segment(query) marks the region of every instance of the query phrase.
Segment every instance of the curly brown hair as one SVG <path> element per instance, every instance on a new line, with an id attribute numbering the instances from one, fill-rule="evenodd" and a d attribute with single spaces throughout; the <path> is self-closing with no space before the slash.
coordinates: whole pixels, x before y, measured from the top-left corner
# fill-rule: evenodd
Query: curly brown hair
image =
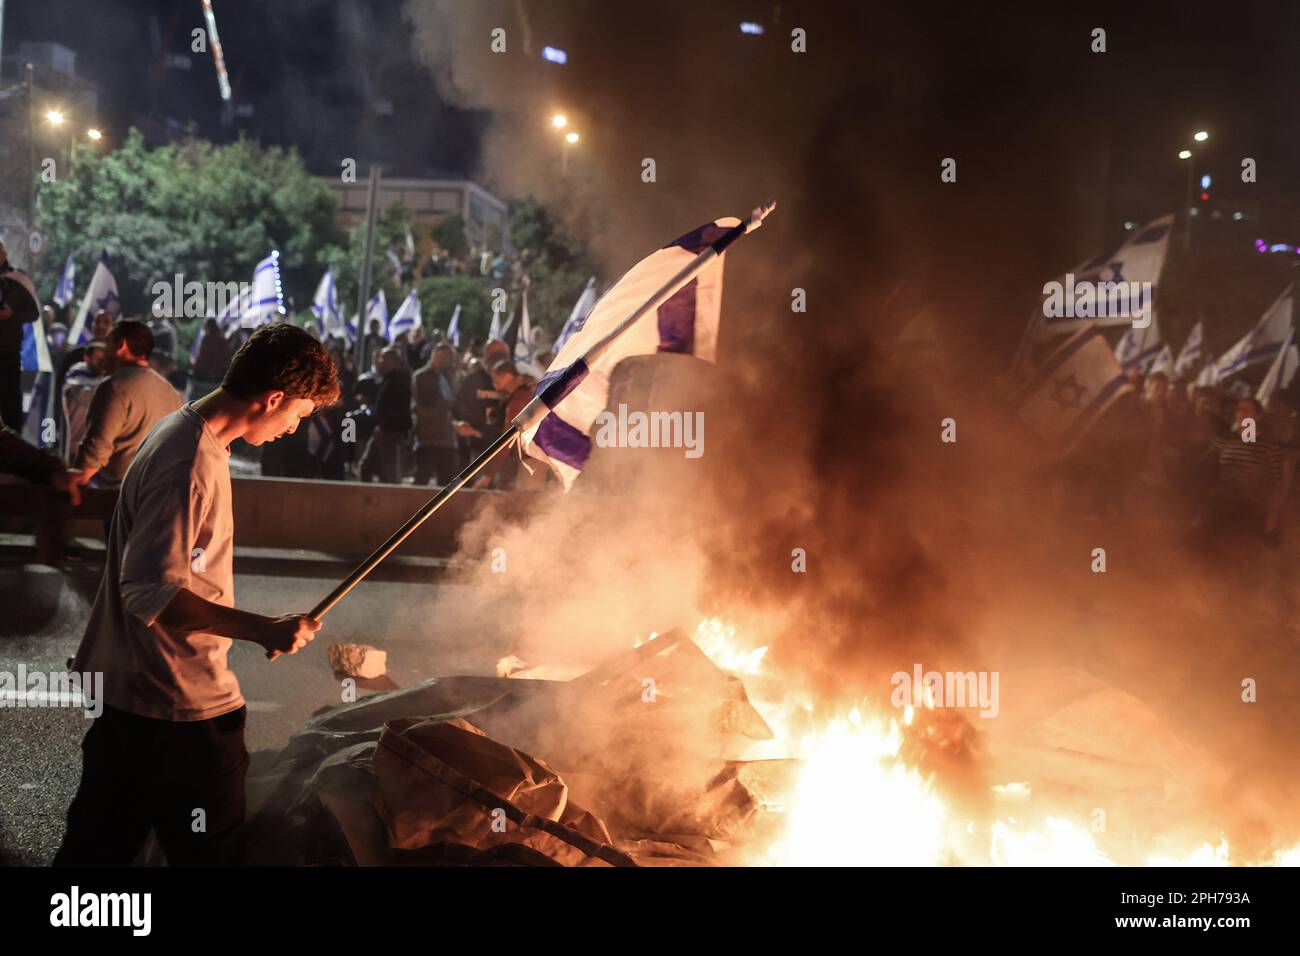
<path id="1" fill-rule="evenodd" d="M 281 390 L 290 399 L 303 398 L 312 400 L 318 408 L 334 404 L 339 399 L 340 391 L 337 369 L 326 348 L 308 332 L 293 325 L 278 323 L 260 327 L 241 345 L 232 360 L 222 383 L 222 388 L 238 398 L 249 399 L 267 390 Z"/>

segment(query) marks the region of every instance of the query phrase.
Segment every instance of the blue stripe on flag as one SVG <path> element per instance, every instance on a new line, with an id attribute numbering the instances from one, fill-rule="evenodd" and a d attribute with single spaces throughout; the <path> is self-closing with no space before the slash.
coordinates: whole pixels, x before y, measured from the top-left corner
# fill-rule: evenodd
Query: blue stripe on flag
<path id="1" fill-rule="evenodd" d="M 697 280 L 693 279 L 675 293 L 658 308 L 659 352 L 694 354 Z"/>
<path id="2" fill-rule="evenodd" d="M 1129 370 L 1141 364 L 1159 352 L 1163 347 L 1162 342 L 1151 346 L 1121 364 L 1123 369 Z"/>
<path id="3" fill-rule="evenodd" d="M 579 359 L 567 367 L 546 373 L 539 381 L 534 394 L 549 408 L 553 409 L 584 380 L 588 373 L 588 367 L 583 359 Z"/>
<path id="4" fill-rule="evenodd" d="M 1079 332 L 1045 359 L 1044 364 L 1038 368 L 1018 391 L 1016 401 L 1019 402 L 1038 391 L 1048 378 L 1056 372 L 1073 355 L 1101 332 L 1095 325 Z"/>
<path id="5" fill-rule="evenodd" d="M 1145 230 L 1133 239 L 1130 245 L 1147 244 L 1156 242 L 1163 238 L 1169 231 L 1169 226 L 1165 224 L 1161 224 Z"/>
<path id="6" fill-rule="evenodd" d="M 545 452 L 548 457 L 581 471 L 590 455 L 592 446 L 590 439 L 576 428 L 552 412 L 542 420 L 534 436 L 534 443 Z"/>
<path id="7" fill-rule="evenodd" d="M 1273 343 L 1268 345 L 1255 348 L 1245 354 L 1220 371 L 1221 376 L 1233 373 L 1238 370 L 1261 360 L 1274 357 L 1281 348 L 1282 343 Z"/>
<path id="8" fill-rule="evenodd" d="M 1090 426 L 1093 420 L 1100 410 L 1115 392 L 1127 384 L 1127 378 L 1122 375 L 1114 378 L 1088 403 L 1061 437 L 1064 444 L 1068 446 Z"/>
<path id="9" fill-rule="evenodd" d="M 693 254 L 698 254 L 725 236 L 731 230 L 720 227 L 714 223 L 710 222 L 678 238 L 663 248 L 681 247 Z"/>

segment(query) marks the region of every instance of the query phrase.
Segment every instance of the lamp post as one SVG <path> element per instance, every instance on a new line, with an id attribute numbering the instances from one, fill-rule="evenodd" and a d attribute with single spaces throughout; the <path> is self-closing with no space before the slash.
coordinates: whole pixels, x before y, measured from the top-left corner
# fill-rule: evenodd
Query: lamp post
<path id="1" fill-rule="evenodd" d="M 568 158 L 571 147 L 575 145 L 579 142 L 580 138 L 578 133 L 574 131 L 570 131 L 565 135 L 564 140 L 565 145 L 562 148 L 562 175 L 567 175 Z"/>
<path id="2" fill-rule="evenodd" d="M 1187 163 L 1187 173 L 1184 212 L 1186 222 L 1184 232 L 1184 252 L 1191 253 L 1192 212 L 1193 190 L 1195 170 L 1193 149 L 1185 148 L 1178 153 L 1179 159 Z M 1193 142 L 1202 143 L 1208 141 L 1209 133 L 1201 129 L 1193 134 Z"/>
<path id="3" fill-rule="evenodd" d="M 558 132 L 563 132 L 563 138 L 561 148 L 561 169 L 562 175 L 567 175 L 567 169 L 570 149 L 580 141 L 580 134 L 570 127 L 570 121 L 567 115 L 557 111 L 550 117 L 550 125 Z"/>

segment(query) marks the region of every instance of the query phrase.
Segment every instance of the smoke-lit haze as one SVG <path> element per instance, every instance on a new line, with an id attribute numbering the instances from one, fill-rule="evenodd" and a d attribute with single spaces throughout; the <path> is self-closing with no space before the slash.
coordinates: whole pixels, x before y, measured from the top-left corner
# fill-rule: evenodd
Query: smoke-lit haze
<path id="1" fill-rule="evenodd" d="M 492 112 L 480 174 L 507 195 L 538 194 L 591 243 L 608 280 L 668 239 L 718 215 L 742 215 L 769 194 L 781 204 L 765 226 L 729 252 L 717 369 L 661 379 L 697 381 L 691 400 L 706 412 L 707 452 L 694 471 L 666 452 L 640 454 L 630 469 L 599 460 L 572 496 L 550 498 L 525 522 L 504 527 L 490 511 L 466 531 L 462 553 L 481 588 L 456 589 L 437 610 L 464 623 L 504 615 L 526 660 L 595 663 L 647 634 L 716 614 L 771 650 L 773 666 L 828 698 L 884 697 L 895 669 L 999 670 L 1003 717 L 978 728 L 1020 743 L 1034 721 L 1048 721 L 1034 741 L 1052 753 L 1082 748 L 1130 768 L 1134 791 L 1111 796 L 1140 803 L 1147 787 L 1196 794 L 1194 803 L 1246 845 L 1296 830 L 1286 793 L 1295 762 L 1296 699 L 1285 683 L 1295 669 L 1272 636 L 1289 626 L 1290 582 L 1271 565 L 1245 574 L 1230 555 L 1138 519 L 1080 522 L 1052 493 L 1035 450 L 1010 415 L 997 383 L 1040 282 L 1102 241 L 1104 214 L 1081 196 L 1100 154 L 1087 132 L 1135 51 L 1120 47 L 1121 71 L 1104 75 L 1080 36 L 1031 46 L 981 7 L 930 31 L 883 10 L 837 13 L 790 4 L 660 4 L 637 20 L 618 4 L 408 2 L 415 42 L 450 102 Z M 1113 719 L 1075 739 L 1051 729 L 1050 715 L 1100 688 L 1114 695 Z M 585 136 L 561 177 L 558 138 L 546 122 L 557 109 L 571 116 Z M 533 63 L 543 42 L 565 47 L 570 61 L 543 86 Z M 1269 706 L 1240 703 L 1242 677 L 1273 683 Z M 765 19 L 769 35 L 752 41 L 735 30 L 741 18 Z M 492 547 L 505 548 L 510 571 L 494 575 L 481 560 Z M 958 158 L 958 183 L 940 183 L 939 160 Z M 1107 574 L 1089 571 L 1094 547 L 1109 549 Z M 789 31 L 807 29 L 808 53 L 790 52 Z M 508 53 L 489 52 L 492 28 L 506 28 Z M 956 419 L 958 442 L 940 443 L 940 421 Z M 658 407 L 682 408 L 668 387 L 655 386 Z M 792 289 L 807 290 L 808 312 L 791 312 Z M 1141 409 L 1117 405 L 1115 433 Z M 655 159 L 657 182 L 641 182 L 642 159 Z M 807 573 L 791 572 L 794 548 L 807 553 Z M 1116 495 L 1133 475 L 1113 475 Z"/>

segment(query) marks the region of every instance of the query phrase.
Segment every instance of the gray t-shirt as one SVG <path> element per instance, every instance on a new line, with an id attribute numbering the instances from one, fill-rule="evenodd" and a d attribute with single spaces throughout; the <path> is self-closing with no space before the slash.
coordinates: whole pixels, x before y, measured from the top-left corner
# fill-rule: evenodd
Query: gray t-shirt
<path id="1" fill-rule="evenodd" d="M 73 457 L 74 468 L 99 468 L 96 484 L 116 485 L 122 481 L 143 440 L 158 421 L 181 406 L 181 397 L 166 379 L 147 366 L 128 366 L 118 370 L 96 386 L 87 416 L 84 435 Z"/>
<path id="2" fill-rule="evenodd" d="M 73 669 L 104 673 L 104 700 L 109 706 L 143 716 L 176 721 L 206 720 L 236 709 L 244 704 L 236 677 L 226 663 L 232 640 L 212 634 L 178 632 L 157 622 L 158 616 L 182 586 L 210 602 L 233 607 L 233 521 L 228 448 L 221 446 L 200 415 L 188 404 L 161 420 L 140 447 L 123 484 L 112 521 L 104 574 Z"/>

